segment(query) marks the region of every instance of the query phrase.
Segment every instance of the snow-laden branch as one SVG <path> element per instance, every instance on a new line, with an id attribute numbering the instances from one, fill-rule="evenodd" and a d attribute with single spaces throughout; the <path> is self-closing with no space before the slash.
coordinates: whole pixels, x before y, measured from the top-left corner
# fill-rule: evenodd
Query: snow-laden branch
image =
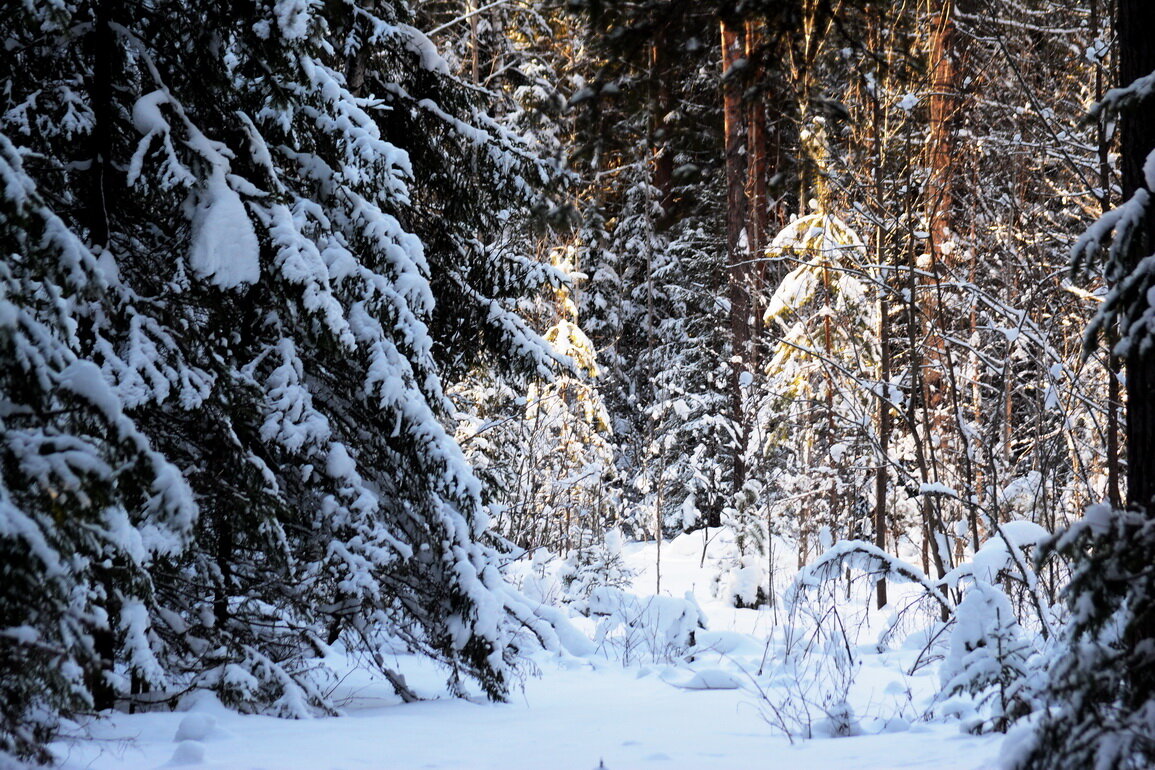
<path id="1" fill-rule="evenodd" d="M 786 593 L 787 606 L 794 606 L 806 592 L 819 586 L 824 582 L 839 576 L 844 566 L 851 566 L 871 574 L 876 579 L 888 579 L 895 582 L 906 582 L 921 586 L 929 597 L 933 599 L 948 613 L 953 611 L 953 604 L 931 580 L 919 568 L 893 556 L 873 544 L 859 540 L 846 540 L 837 543 L 820 556 L 817 560 L 799 572 Z"/>

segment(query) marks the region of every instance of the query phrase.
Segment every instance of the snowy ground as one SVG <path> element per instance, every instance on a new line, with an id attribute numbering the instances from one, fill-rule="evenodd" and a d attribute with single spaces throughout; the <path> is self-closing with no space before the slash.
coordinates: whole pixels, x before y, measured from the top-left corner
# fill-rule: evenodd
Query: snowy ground
<path id="1" fill-rule="evenodd" d="M 197 765 L 205 767 L 321 770 L 329 768 L 460 768 L 592 770 L 602 762 L 608 770 L 698 768 L 842 769 L 934 768 L 940 770 L 996 767 L 1001 737 L 974 737 L 960 732 L 957 721 L 920 721 L 938 680 L 933 665 L 909 673 L 919 645 L 879 653 L 869 644 L 856 650 L 859 670 L 848 699 L 856 713 L 856 737 L 790 739 L 776 726 L 767 705 L 774 703 L 796 729 L 788 693 L 756 671 L 772 669 L 781 648 L 772 632 L 780 623 L 770 611 L 734 610 L 709 599 L 712 564 L 700 569 L 702 538 L 686 536 L 663 546 L 661 594 L 679 598 L 690 589 L 708 618 L 710 631 L 699 633 L 695 654 L 655 659 L 642 644 L 629 648 L 629 665 L 622 663 L 623 646 L 603 642 L 596 653 L 584 656 L 539 654 L 534 661 L 538 670 L 506 705 L 444 697 L 443 674 L 417 659 L 398 661 L 412 688 L 432 700 L 401 705 L 388 686 L 358 669 L 340 684 L 346 716 L 297 722 L 237 714 L 202 696 L 186 712 L 120 715 L 77 728 L 87 735 L 55 746 L 66 770 Z M 638 573 L 631 592 L 641 595 L 654 590 L 654 547 L 634 544 L 625 548 L 626 563 Z M 574 624 L 591 637 L 597 636 L 594 621 L 579 617 Z M 686 689 L 706 685 L 735 689 Z"/>

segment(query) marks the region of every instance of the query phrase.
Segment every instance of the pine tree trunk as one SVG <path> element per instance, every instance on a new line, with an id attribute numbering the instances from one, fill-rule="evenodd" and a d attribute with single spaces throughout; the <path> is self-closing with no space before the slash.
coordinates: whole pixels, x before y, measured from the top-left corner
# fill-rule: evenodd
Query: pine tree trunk
<path id="1" fill-rule="evenodd" d="M 929 102 L 929 132 L 926 161 L 929 174 L 926 190 L 926 214 L 929 225 L 928 264 L 923 265 L 932 275 L 924 280 L 928 285 L 923 296 L 924 314 L 932 328 L 927 336 L 927 349 L 924 369 L 926 405 L 933 415 L 938 416 L 944 401 L 945 384 L 942 377 L 945 360 L 944 342 L 942 332 L 943 313 L 938 301 L 940 272 L 947 263 L 953 232 L 952 216 L 955 151 L 952 119 L 957 109 L 957 91 L 955 57 L 956 32 L 952 17 L 954 0 L 939 0 L 934 14 L 930 53 L 931 83 Z M 946 425 L 936 418 L 934 425 L 927 424 L 928 430 L 945 435 Z"/>
<path id="2" fill-rule="evenodd" d="M 924 278 L 920 305 L 928 326 L 921 368 L 923 372 L 923 415 L 929 462 L 932 468 L 941 468 L 949 458 L 939 455 L 939 449 L 965 459 L 963 447 L 938 444 L 934 438 L 949 435 L 957 413 L 958 395 L 953 386 L 952 363 L 946 341 L 950 319 L 943 306 L 943 271 L 951 268 L 954 236 L 955 178 L 959 164 L 955 120 L 959 111 L 961 42 L 954 23 L 955 0 L 939 0 L 932 4 L 934 16 L 930 50 L 931 88 L 929 99 L 929 134 L 926 159 L 929 175 L 926 190 L 926 214 L 929 226 L 928 263 L 920 266 L 931 274 Z M 925 507 L 929 512 L 927 526 L 933 532 L 943 532 L 942 503 L 937 499 Z M 936 541 L 932 546 L 940 576 L 948 568 L 949 558 Z M 973 507 L 967 510 L 973 548 L 978 548 L 977 516 Z M 941 480 L 936 469 L 933 480 Z M 968 472 L 968 485 L 974 486 Z M 960 431 L 958 441 L 964 441 Z"/>
<path id="3" fill-rule="evenodd" d="M 931 255 L 937 265 L 945 255 L 944 247 L 952 237 L 951 211 L 953 202 L 954 161 L 955 157 L 954 136 L 951 123 L 957 110 L 958 92 L 956 59 L 957 33 L 952 17 L 954 0 L 942 0 L 938 10 L 931 42 L 932 81 L 929 102 L 930 137 L 928 142 L 930 179 L 928 185 L 929 207 L 928 213 Z"/>

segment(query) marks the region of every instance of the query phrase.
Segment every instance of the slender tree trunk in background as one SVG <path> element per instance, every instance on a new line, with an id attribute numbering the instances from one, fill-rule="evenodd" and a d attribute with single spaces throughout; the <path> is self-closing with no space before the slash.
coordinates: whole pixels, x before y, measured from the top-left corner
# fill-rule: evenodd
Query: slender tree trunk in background
<path id="1" fill-rule="evenodd" d="M 889 441 L 892 424 L 891 406 L 888 389 L 892 374 L 889 282 L 888 233 L 880 217 L 875 223 L 874 242 L 874 260 L 880 265 L 878 276 L 879 341 L 880 347 L 878 411 L 878 464 L 875 474 L 874 542 L 879 549 L 885 551 L 888 534 L 887 512 L 889 480 Z M 889 128 L 878 92 L 867 94 L 871 107 L 871 137 L 874 168 L 873 180 L 875 201 L 880 202 L 886 200 L 886 163 L 883 137 L 889 135 Z M 870 51 L 882 51 L 881 19 L 873 15 L 869 19 L 868 37 Z M 888 602 L 886 579 L 882 577 L 876 584 L 877 608 L 882 609 Z M 889 61 L 883 72 L 884 78 L 890 70 Z M 886 92 L 887 85 L 879 83 L 881 92 Z"/>
<path id="2" fill-rule="evenodd" d="M 466 5 L 466 10 L 470 15 L 469 21 L 470 27 L 470 69 L 472 82 L 476 84 L 480 82 L 480 61 L 479 38 L 479 14 L 474 13 L 477 9 L 477 0 L 470 0 Z"/>
<path id="3" fill-rule="evenodd" d="M 665 29 L 660 27 L 651 46 L 651 90 L 649 143 L 652 160 L 651 179 L 653 187 L 658 191 L 661 214 L 653 224 L 654 232 L 667 228 L 671 220 L 672 155 L 666 146 L 665 116 L 669 110 L 669 91 L 665 70 Z M 655 594 L 661 594 L 661 575 L 663 528 L 663 472 L 650 461 L 647 471 L 651 487 L 655 491 L 654 524 L 656 550 L 655 557 Z M 647 346 L 652 350 L 656 344 L 654 328 L 654 285 L 653 264 L 654 252 L 652 240 L 648 240 L 645 250 L 646 260 L 646 324 Z M 647 361 L 647 378 L 652 384 L 654 377 L 653 360 L 651 356 Z M 647 421 L 649 434 L 648 444 L 653 445 L 654 420 Z"/>
<path id="4" fill-rule="evenodd" d="M 1120 451 L 1119 442 L 1120 436 L 1119 413 L 1122 406 L 1119 380 L 1120 370 L 1120 360 L 1111 351 L 1117 340 L 1113 333 L 1107 340 L 1108 350 L 1107 364 L 1108 392 L 1107 457 L 1108 484 L 1107 497 L 1112 508 L 1117 509 L 1123 504 L 1120 488 Z"/>
<path id="5" fill-rule="evenodd" d="M 956 32 L 952 17 L 954 0 L 938 0 L 933 13 L 930 49 L 931 87 L 928 101 L 929 125 L 926 161 L 929 174 L 925 194 L 929 239 L 927 251 L 929 262 L 921 266 L 933 275 L 923 281 L 929 285 L 924 289 L 921 303 L 929 330 L 924 370 L 926 406 L 931 413 L 940 413 L 945 393 L 943 378 L 945 359 L 941 324 L 944 319 L 938 300 L 937 284 L 940 279 L 940 271 L 949 260 L 953 234 L 952 212 L 955 151 L 951 121 L 957 109 L 956 65 L 954 60 Z M 929 434 L 944 435 L 946 426 L 937 422 L 927 425 Z"/>
<path id="6" fill-rule="evenodd" d="M 1147 509 L 1155 516 L 1152 503 L 1155 498 L 1155 352 L 1137 344 L 1132 346 L 1126 358 L 1127 501 L 1130 505 Z M 1155 3 L 1150 0 L 1118 0 L 1116 26 L 1119 45 L 1119 85 L 1124 86 L 1155 71 L 1155 46 L 1151 43 L 1155 30 Z M 1155 99 L 1146 98 L 1121 113 L 1121 176 L 1123 199 L 1128 200 L 1138 188 L 1146 187 L 1143 170 L 1145 160 L 1155 147 Z M 1132 268 L 1155 247 L 1155 209 L 1149 207 L 1144 225 L 1138 234 L 1128 257 Z M 1131 308 L 1125 323 L 1148 311 L 1144 297 L 1137 300 L 1138 307 Z"/>
<path id="7" fill-rule="evenodd" d="M 769 241 L 769 136 L 766 111 L 767 107 L 763 92 L 759 92 L 747 105 L 747 178 L 745 191 L 749 209 L 747 228 L 749 252 L 752 261 L 748 274 L 748 290 L 752 326 L 747 365 L 751 372 L 757 369 L 759 347 L 763 326 L 762 298 L 766 282 L 766 266 L 762 259 Z M 764 19 L 750 19 L 745 24 L 746 39 L 745 44 L 746 58 L 751 68 L 751 82 L 760 87 L 766 82 L 765 57 L 766 33 Z"/>
<path id="8" fill-rule="evenodd" d="M 93 66 L 90 87 L 94 124 L 90 137 L 91 173 L 91 192 L 85 219 L 93 245 L 103 247 L 108 245 L 111 233 L 109 214 L 115 207 L 116 172 L 112 165 L 112 150 L 115 113 L 113 87 L 113 58 L 120 56 L 119 45 L 111 25 L 114 21 L 112 11 L 116 4 L 106 0 L 98 5 L 90 37 Z"/>
<path id="9" fill-rule="evenodd" d="M 818 165 L 825 157 L 825 146 L 822 140 L 814 141 L 811 133 L 815 127 L 811 99 L 814 92 L 816 75 L 814 65 L 828 26 L 828 4 L 820 0 L 801 0 L 799 4 L 800 22 L 790 53 L 790 73 L 797 99 L 800 148 L 798 183 L 798 216 L 813 213 L 810 202 L 813 197 L 821 202 L 824 195 L 824 181 L 819 179 Z"/>
<path id="10" fill-rule="evenodd" d="M 215 577 L 216 593 L 213 603 L 215 624 L 222 628 L 228 621 L 230 617 L 229 598 L 233 592 L 232 580 L 233 574 L 232 567 L 234 563 L 235 538 L 230 511 L 221 510 L 225 507 L 218 502 L 210 514 L 216 531 L 216 545 L 215 554 L 218 573 Z"/>
<path id="11" fill-rule="evenodd" d="M 929 132 L 926 154 L 928 177 L 924 197 L 928 231 L 926 262 L 918 265 L 930 275 L 917 282 L 922 285 L 918 308 L 926 324 L 925 346 L 921 352 L 912 347 L 912 354 L 921 358 L 923 416 L 927 458 L 932 472 L 931 481 L 942 481 L 938 471 L 949 457 L 961 456 L 967 469 L 966 496 L 973 493 L 974 479 L 965 460 L 965 440 L 958 419 L 959 395 L 953 379 L 952 364 L 946 341 L 950 320 L 943 306 L 942 274 L 951 267 L 956 228 L 954 220 L 955 180 L 959 163 L 955 121 L 960 109 L 960 85 L 961 37 L 956 30 L 953 17 L 955 0 L 938 0 L 930 4 L 933 28 L 930 44 L 931 89 L 928 100 Z M 950 555 L 936 538 L 943 535 L 940 499 L 936 499 L 923 507 L 927 514 L 927 527 L 936 539 L 931 544 L 940 576 L 950 563 Z M 972 546 L 977 549 L 979 541 L 977 512 L 971 505 L 967 511 Z M 957 444 L 946 442 L 954 425 L 958 428 Z"/>
<path id="12" fill-rule="evenodd" d="M 880 550 L 885 550 L 888 532 L 886 511 L 887 507 L 889 440 L 891 429 L 891 408 L 887 391 L 891 375 L 889 305 L 887 288 L 883 285 L 879 293 L 879 329 L 880 347 L 879 386 L 881 390 L 878 400 L 879 450 L 879 463 L 876 471 L 875 488 L 875 514 L 874 518 L 875 544 Z M 887 588 L 885 579 L 881 579 L 876 583 L 877 605 L 880 609 L 887 604 Z M 879 279 L 886 281 L 885 267 Z M 881 246 L 881 236 L 877 242 Z"/>
<path id="13" fill-rule="evenodd" d="M 749 268 L 749 234 L 746 228 L 748 212 L 746 192 L 747 172 L 746 137 L 746 119 L 743 108 L 743 93 L 744 73 L 735 65 L 745 59 L 745 45 L 742 27 L 723 19 L 721 23 L 726 180 L 727 190 L 726 228 L 729 281 L 731 347 L 731 414 L 737 434 L 732 465 L 732 488 L 735 494 L 743 487 L 745 472 L 743 456 L 745 428 L 741 387 L 741 374 L 746 370 L 750 339 L 750 301 L 747 284 Z M 720 518 L 709 522 L 709 526 L 720 526 Z"/>
<path id="14" fill-rule="evenodd" d="M 671 110 L 672 102 L 670 87 L 669 58 L 667 52 L 666 28 L 662 26 L 656 30 L 654 40 L 651 46 L 651 73 L 650 82 L 652 91 L 650 142 L 653 159 L 652 182 L 657 191 L 662 212 L 655 224 L 655 230 L 662 231 L 669 227 L 673 219 L 673 191 L 672 187 L 673 155 L 669 148 L 669 134 L 665 121 Z"/>
<path id="15" fill-rule="evenodd" d="M 936 262 L 942 260 L 947 254 L 954 229 L 951 220 L 953 193 L 955 153 L 954 134 L 951 123 L 958 109 L 959 91 L 957 76 L 958 34 L 952 19 L 954 0 L 940 0 L 931 40 L 930 62 L 932 78 L 929 100 L 930 134 L 928 144 L 928 163 L 930 175 L 928 186 L 929 209 L 928 213 L 931 255 Z"/>
<path id="16" fill-rule="evenodd" d="M 1119 415 L 1121 406 L 1120 397 L 1120 360 L 1114 353 L 1117 337 L 1113 328 L 1108 331 L 1106 342 L 1106 360 L 1108 384 L 1108 409 L 1106 447 L 1107 456 L 1106 460 L 1108 479 L 1107 497 L 1111 506 L 1117 510 L 1122 505 L 1120 470 L 1120 449 L 1119 444 L 1120 432 Z M 1100 213 L 1108 212 L 1112 206 L 1111 189 L 1110 141 L 1103 121 L 1096 121 L 1096 133 L 1099 167 Z M 1105 73 L 1107 69 L 1106 54 L 1102 54 L 1095 68 L 1095 95 L 1096 101 L 1102 98 L 1106 87 Z M 1090 7 L 1090 25 L 1093 38 L 1097 39 L 1101 31 L 1102 21 L 1099 0 L 1092 0 Z"/>

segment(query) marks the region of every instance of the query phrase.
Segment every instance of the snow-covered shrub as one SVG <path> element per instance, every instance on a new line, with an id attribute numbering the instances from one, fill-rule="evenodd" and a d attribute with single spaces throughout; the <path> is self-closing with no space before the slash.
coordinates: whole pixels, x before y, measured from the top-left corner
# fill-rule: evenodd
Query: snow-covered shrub
<path id="1" fill-rule="evenodd" d="M 595 590 L 602 587 L 621 589 L 629 587 L 635 573 L 626 567 L 622 553 L 622 536 L 619 529 L 611 529 L 605 533 L 604 538 L 571 552 L 565 559 L 559 575 L 564 591 L 564 602 L 584 604 Z"/>
<path id="2" fill-rule="evenodd" d="M 815 605 L 799 601 L 791 605 L 780 648 L 775 650 L 770 672 L 753 680 L 759 706 L 767 722 L 782 731 L 790 740 L 820 737 L 843 737 L 861 734 L 861 726 L 847 698 L 861 662 L 854 657 L 846 626 L 836 604 L 825 605 L 821 610 Z"/>
<path id="3" fill-rule="evenodd" d="M 618 658 L 625 665 L 642 662 L 669 662 L 683 655 L 695 644 L 695 632 L 706 627 L 706 618 L 691 593 L 687 592 L 684 598 L 661 596 L 640 597 L 609 587 L 600 587 L 592 591 L 584 607 L 585 613 L 599 620 L 593 641 L 603 653 Z"/>
<path id="4" fill-rule="evenodd" d="M 723 511 L 723 525 L 728 529 L 719 536 L 724 537 L 725 552 L 718 561 L 718 569 L 713 588 L 714 595 L 738 608 L 753 608 L 769 603 L 772 599 L 770 591 L 770 527 L 763 502 L 763 486 L 757 479 L 748 479 L 732 505 Z"/>
<path id="5" fill-rule="evenodd" d="M 756 608 L 767 604 L 773 599 L 768 593 L 769 573 L 767 567 L 768 556 L 755 551 L 750 553 L 733 552 L 719 562 L 719 572 L 716 576 L 713 588 L 715 596 L 733 606 L 739 608 Z"/>
<path id="6" fill-rule="evenodd" d="M 920 659 L 940 654 L 928 648 L 948 640 L 940 670 L 941 692 L 936 700 L 939 714 L 967 717 L 967 728 L 975 732 L 1002 731 L 1034 710 L 1041 685 L 1041 653 L 1054 634 L 1054 611 L 1041 597 L 1033 563 L 1023 550 L 1043 541 L 1049 533 L 1034 523 L 1019 521 L 995 526 L 996 534 L 973 557 L 937 581 L 929 579 L 919 568 L 885 553 L 872 544 L 859 541 L 838 542 L 798 575 L 786 597 L 791 607 L 825 608 L 838 623 L 836 631 L 846 635 L 854 630 L 840 619 L 834 585 L 847 578 L 847 569 L 872 582 L 879 579 L 916 584 L 921 589 L 918 599 L 936 612 L 925 616 L 924 624 L 937 630 L 926 635 L 926 649 Z M 897 618 L 878 640 L 880 645 L 888 643 L 895 635 Z M 1009 584 L 1026 597 L 1014 602 L 1006 588 Z M 810 609 L 811 616 L 818 617 L 819 609 Z M 848 650 L 855 638 L 847 635 Z"/>
<path id="7" fill-rule="evenodd" d="M 619 529 L 611 529 L 600 539 L 566 554 L 552 552 L 545 548 L 539 548 L 531 552 L 520 551 L 520 556 L 507 564 L 504 570 L 507 579 L 529 600 L 558 607 L 564 606 L 588 615 L 588 601 L 591 594 L 601 586 L 620 590 L 628 588 L 635 573 L 626 566 L 622 551 L 622 536 Z"/>

